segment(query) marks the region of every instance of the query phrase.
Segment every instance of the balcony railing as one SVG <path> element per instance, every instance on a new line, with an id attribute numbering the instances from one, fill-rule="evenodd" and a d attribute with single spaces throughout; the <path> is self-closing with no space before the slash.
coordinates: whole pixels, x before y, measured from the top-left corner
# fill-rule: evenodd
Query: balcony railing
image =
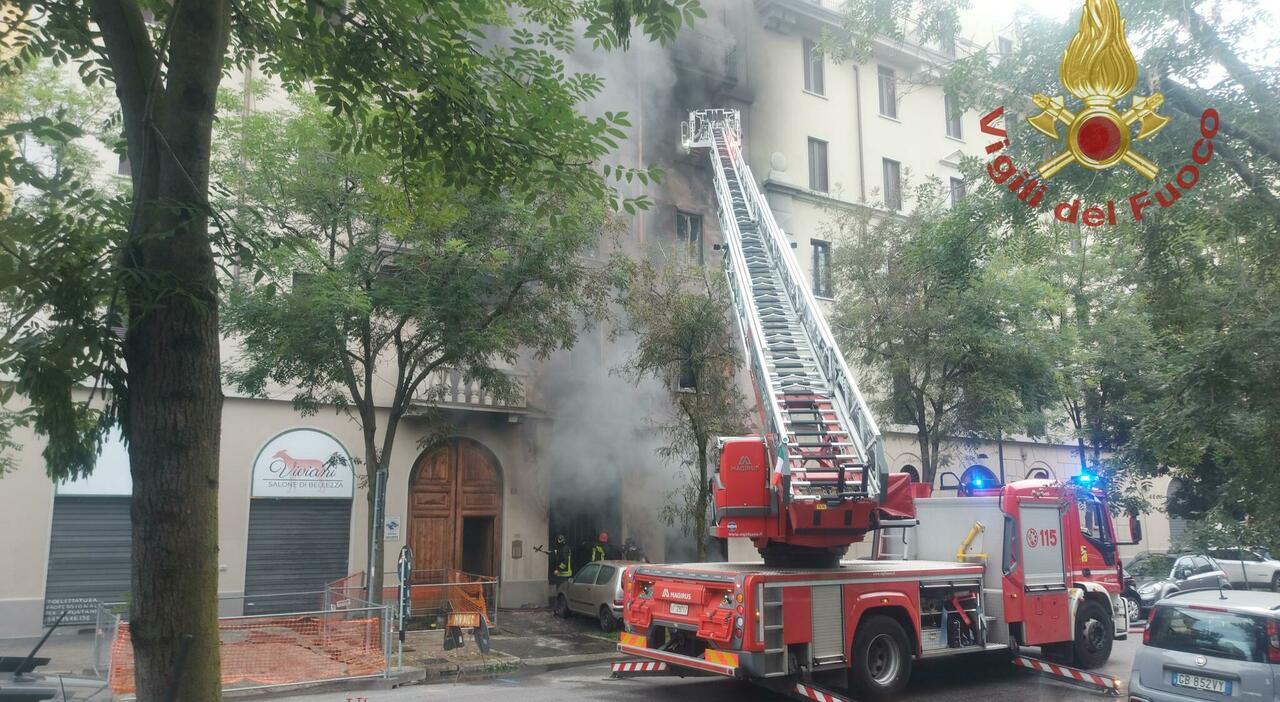
<path id="1" fill-rule="evenodd" d="M 415 398 L 417 403 L 441 407 L 498 410 L 526 410 L 528 400 L 527 377 L 521 374 L 511 373 L 506 374 L 515 384 L 516 388 L 512 396 L 500 396 L 482 387 L 478 381 L 466 378 L 461 370 L 450 368 L 441 368 L 432 372 L 421 385 Z"/>

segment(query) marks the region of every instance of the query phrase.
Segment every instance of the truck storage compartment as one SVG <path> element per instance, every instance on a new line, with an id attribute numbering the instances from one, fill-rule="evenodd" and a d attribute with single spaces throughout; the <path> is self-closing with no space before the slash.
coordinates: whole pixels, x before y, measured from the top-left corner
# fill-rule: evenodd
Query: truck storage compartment
<path id="1" fill-rule="evenodd" d="M 920 604 L 921 650 L 925 655 L 931 651 L 985 646 L 980 583 L 934 583 L 922 584 L 920 588 Z"/>

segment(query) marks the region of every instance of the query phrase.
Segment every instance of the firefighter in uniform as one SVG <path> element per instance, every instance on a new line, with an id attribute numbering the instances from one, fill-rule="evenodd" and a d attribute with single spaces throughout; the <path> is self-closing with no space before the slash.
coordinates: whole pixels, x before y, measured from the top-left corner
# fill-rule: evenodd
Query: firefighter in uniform
<path id="1" fill-rule="evenodd" d="M 556 541 L 549 552 L 545 551 L 541 546 L 535 546 L 533 550 L 548 553 L 553 569 L 552 581 L 557 584 L 571 578 L 573 574 L 572 567 L 572 554 L 564 535 L 560 534 L 556 536 Z"/>
<path id="2" fill-rule="evenodd" d="M 634 537 L 628 537 L 624 542 L 622 557 L 623 560 L 649 563 L 647 557 L 637 543 Z"/>
<path id="3" fill-rule="evenodd" d="M 606 551 L 608 547 L 608 536 L 607 532 L 600 532 L 597 544 L 592 547 L 590 559 L 592 562 L 605 560 L 609 557 Z"/>

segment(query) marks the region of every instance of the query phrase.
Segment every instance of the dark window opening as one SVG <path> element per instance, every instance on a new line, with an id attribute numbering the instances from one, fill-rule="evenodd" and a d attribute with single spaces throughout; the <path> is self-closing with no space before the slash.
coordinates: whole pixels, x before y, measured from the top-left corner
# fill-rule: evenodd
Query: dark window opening
<path id="1" fill-rule="evenodd" d="M 677 210 L 676 217 L 676 228 L 677 256 L 680 262 L 687 265 L 703 265 L 702 216 Z"/>
<path id="2" fill-rule="evenodd" d="M 806 38 L 802 43 L 804 70 L 804 90 L 820 95 L 825 95 L 824 66 L 823 58 L 814 41 Z"/>
<path id="3" fill-rule="evenodd" d="M 887 209 L 899 212 L 902 208 L 901 177 L 901 164 L 897 161 L 885 158 L 883 164 L 884 205 Z"/>
<path id="4" fill-rule="evenodd" d="M 809 189 L 825 193 L 829 191 L 827 150 L 828 143 L 818 139 L 810 138 L 808 142 L 809 170 Z"/>
<path id="5" fill-rule="evenodd" d="M 896 74 L 893 69 L 878 65 L 877 75 L 879 92 L 879 113 L 885 117 L 898 118 L 896 91 Z"/>
<path id="6" fill-rule="evenodd" d="M 821 297 L 832 297 L 831 252 L 831 245 L 828 241 L 811 240 L 813 289 L 815 295 Z"/>
<path id="7" fill-rule="evenodd" d="M 966 192 L 965 182 L 962 178 L 950 177 L 950 200 L 952 207 L 956 206 L 961 199 L 965 196 Z"/>
<path id="8" fill-rule="evenodd" d="M 962 110 L 960 109 L 958 99 L 954 93 L 947 90 L 944 94 L 944 107 L 946 123 L 946 132 L 947 136 L 957 139 L 963 138 L 962 115 Z"/>
<path id="9" fill-rule="evenodd" d="M 918 469 L 914 466 L 909 464 L 902 467 L 900 472 L 908 475 L 912 483 L 920 483 L 920 477 Z"/>

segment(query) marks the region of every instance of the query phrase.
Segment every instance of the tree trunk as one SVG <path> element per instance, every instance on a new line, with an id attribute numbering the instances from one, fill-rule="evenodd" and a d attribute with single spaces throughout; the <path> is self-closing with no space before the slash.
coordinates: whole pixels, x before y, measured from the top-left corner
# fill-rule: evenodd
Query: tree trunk
<path id="1" fill-rule="evenodd" d="M 375 604 L 382 604 L 382 545 L 379 539 L 374 538 L 378 526 L 375 522 L 377 509 L 376 500 L 378 473 L 382 466 L 376 446 L 376 421 L 373 414 L 376 410 L 368 406 L 362 413 L 362 423 L 364 431 L 367 513 L 365 539 L 370 548 L 366 578 L 369 599 Z M 367 402 L 372 406 L 372 399 Z"/>
<path id="2" fill-rule="evenodd" d="M 697 456 L 699 476 L 697 505 L 695 519 L 695 529 L 697 548 L 697 561 L 702 562 L 706 560 L 706 544 L 708 536 L 707 514 L 709 505 L 709 491 L 707 449 L 708 440 L 700 436 L 697 440 Z"/>
<path id="3" fill-rule="evenodd" d="M 217 284 L 208 228 L 207 186 L 212 123 L 229 27 L 225 2 L 177 3 L 170 24 L 169 66 L 163 90 L 153 78 L 154 56 L 138 6 L 129 0 L 95 0 L 91 8 L 106 43 L 121 103 L 133 174 L 134 214 L 123 262 L 129 325 L 124 349 L 128 376 L 122 420 L 128 441 L 133 485 L 130 630 L 136 661 L 135 680 L 138 700 L 219 700 L 221 696 L 218 625 L 218 547 L 217 506 L 222 397 L 220 375 Z"/>
<path id="4" fill-rule="evenodd" d="M 930 449 L 930 439 L 928 431 L 923 427 L 918 427 L 917 435 L 921 464 L 920 468 L 921 472 L 921 482 L 928 485 L 932 486 L 936 476 L 936 469 Z"/>

